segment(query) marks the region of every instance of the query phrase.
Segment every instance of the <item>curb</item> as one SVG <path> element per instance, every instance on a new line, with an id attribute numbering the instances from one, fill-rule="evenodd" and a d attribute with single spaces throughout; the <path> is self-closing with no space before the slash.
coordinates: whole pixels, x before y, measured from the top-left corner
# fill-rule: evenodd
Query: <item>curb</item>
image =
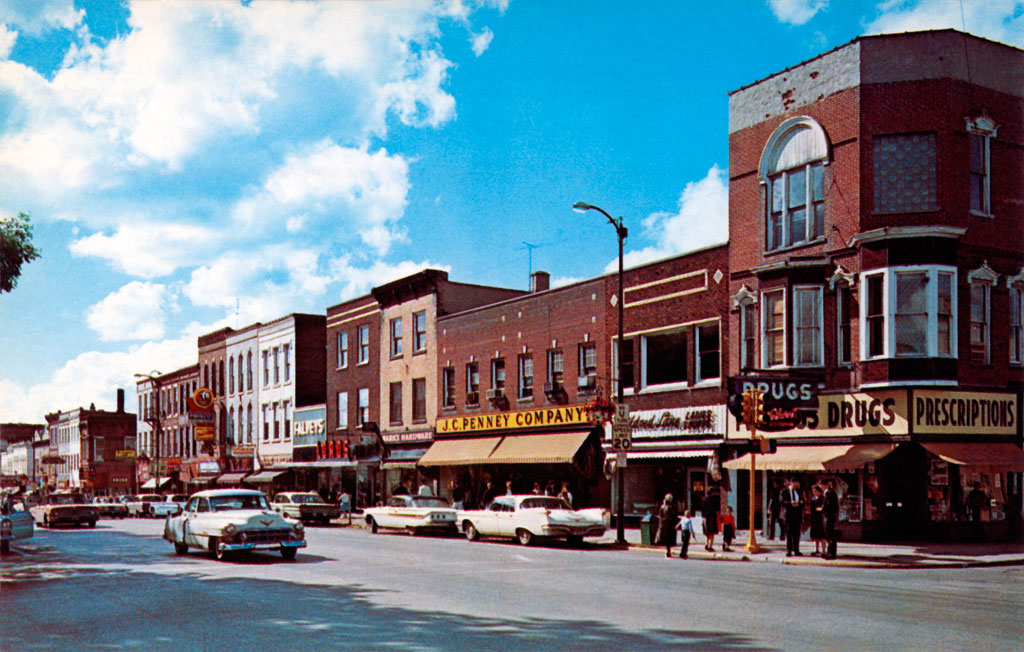
<path id="1" fill-rule="evenodd" d="M 906 562 L 894 562 L 881 559 L 847 559 L 839 558 L 832 560 L 810 557 L 774 559 L 766 555 L 752 555 L 741 553 L 729 557 L 704 551 L 689 552 L 687 559 L 717 562 L 742 562 L 775 563 L 782 565 L 832 567 L 891 569 L 901 569 L 906 570 L 993 567 L 1024 566 L 1024 558 L 992 560 L 956 560 Z M 639 544 L 627 544 L 623 546 L 614 543 L 609 546 L 614 548 L 655 552 L 662 552 L 664 548 Z M 678 554 L 672 557 L 678 560 Z"/>

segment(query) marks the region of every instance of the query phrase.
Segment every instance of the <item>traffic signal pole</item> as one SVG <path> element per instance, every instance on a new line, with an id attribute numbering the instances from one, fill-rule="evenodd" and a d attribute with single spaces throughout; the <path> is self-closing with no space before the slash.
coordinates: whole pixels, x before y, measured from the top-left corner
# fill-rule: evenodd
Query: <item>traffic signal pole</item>
<path id="1" fill-rule="evenodd" d="M 757 553 L 762 550 L 757 543 L 755 529 L 756 487 L 756 452 L 752 446 L 749 454 L 751 458 L 749 482 L 750 486 L 749 507 L 749 535 L 745 550 L 749 553 Z M 761 417 L 763 393 L 756 389 L 750 389 L 743 393 L 743 415 L 753 443 L 757 438 L 757 422 Z"/>

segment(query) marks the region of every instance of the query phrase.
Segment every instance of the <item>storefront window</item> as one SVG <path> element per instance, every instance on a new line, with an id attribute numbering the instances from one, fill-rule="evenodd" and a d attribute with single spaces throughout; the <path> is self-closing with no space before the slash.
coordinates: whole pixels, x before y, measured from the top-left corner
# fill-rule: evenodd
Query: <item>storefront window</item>
<path id="1" fill-rule="evenodd" d="M 643 336 L 641 340 L 642 349 L 643 383 L 644 387 L 663 385 L 677 383 L 685 383 L 687 379 L 687 340 L 686 331 L 682 330 L 671 331 Z"/>

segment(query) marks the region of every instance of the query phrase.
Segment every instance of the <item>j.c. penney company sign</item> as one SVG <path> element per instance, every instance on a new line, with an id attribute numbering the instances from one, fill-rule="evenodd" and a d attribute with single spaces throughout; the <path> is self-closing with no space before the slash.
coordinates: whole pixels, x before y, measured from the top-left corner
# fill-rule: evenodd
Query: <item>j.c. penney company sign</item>
<path id="1" fill-rule="evenodd" d="M 590 417 L 586 405 L 578 405 L 471 416 L 456 417 L 437 419 L 436 430 L 440 434 L 493 430 L 525 429 L 537 427 L 591 424 Z"/>

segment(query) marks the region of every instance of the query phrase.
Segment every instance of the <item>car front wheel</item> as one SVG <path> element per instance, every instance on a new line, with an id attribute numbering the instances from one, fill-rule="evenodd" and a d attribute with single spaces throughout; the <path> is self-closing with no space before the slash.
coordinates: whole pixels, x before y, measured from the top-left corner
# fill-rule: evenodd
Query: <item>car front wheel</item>
<path id="1" fill-rule="evenodd" d="M 229 552 L 221 546 L 219 538 L 215 537 L 210 537 L 210 541 L 209 546 L 212 556 L 219 561 L 223 561 L 229 558 Z"/>
<path id="2" fill-rule="evenodd" d="M 479 534 L 476 528 L 472 523 L 467 521 L 464 525 L 464 531 L 466 538 L 470 541 L 475 541 L 479 539 Z"/>
<path id="3" fill-rule="evenodd" d="M 183 555 L 187 554 L 188 550 L 188 546 L 183 543 L 174 542 L 174 548 L 177 555 Z"/>
<path id="4" fill-rule="evenodd" d="M 281 554 L 284 559 L 290 561 L 296 559 L 297 550 L 296 548 L 288 547 L 281 547 Z"/>
<path id="5" fill-rule="evenodd" d="M 378 525 L 373 517 L 368 517 L 368 523 L 370 527 L 372 533 L 377 534 L 379 531 Z"/>
<path id="6" fill-rule="evenodd" d="M 520 544 L 525 546 L 529 545 L 532 541 L 533 537 L 532 533 L 526 529 L 519 529 L 517 532 L 517 538 Z"/>
<path id="7" fill-rule="evenodd" d="M 566 537 L 567 543 L 574 547 L 580 547 L 583 542 L 583 537 L 578 535 L 572 535 Z"/>

